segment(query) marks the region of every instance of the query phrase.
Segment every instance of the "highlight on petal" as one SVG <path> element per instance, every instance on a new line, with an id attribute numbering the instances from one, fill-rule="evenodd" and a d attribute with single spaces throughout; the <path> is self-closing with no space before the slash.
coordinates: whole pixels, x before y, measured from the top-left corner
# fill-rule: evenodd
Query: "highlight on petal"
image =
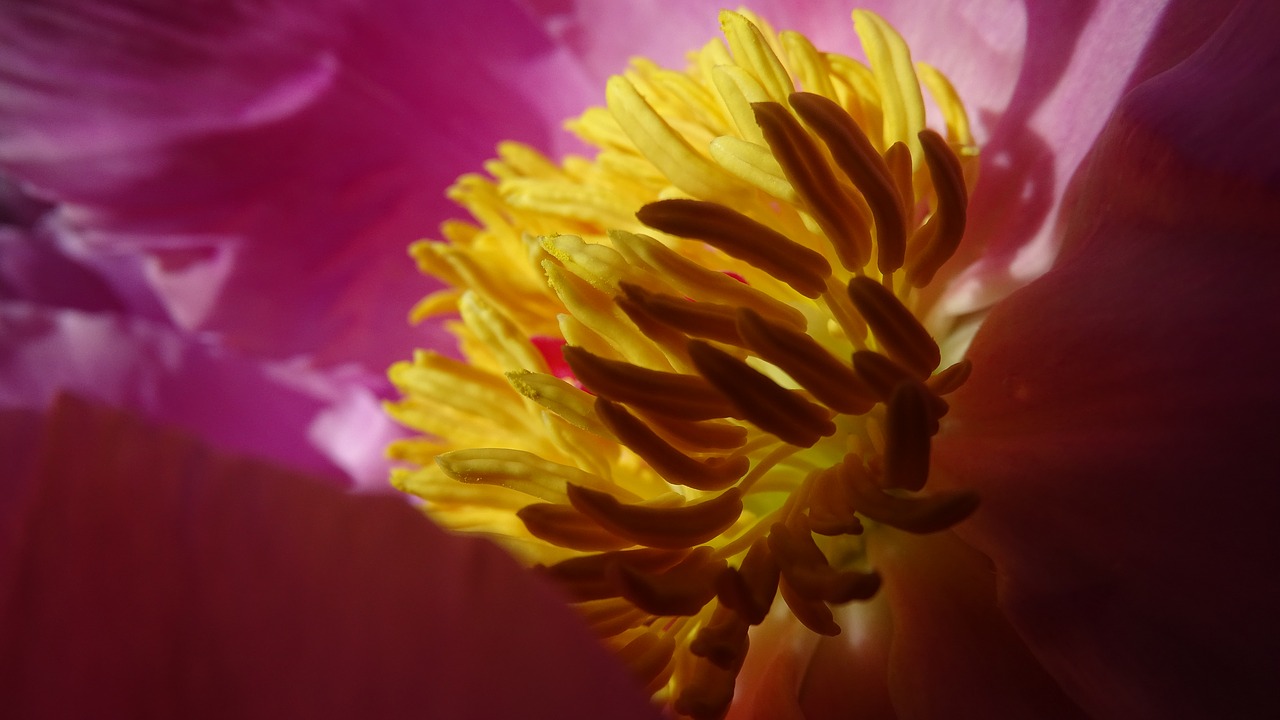
<path id="1" fill-rule="evenodd" d="M 18 485 L 16 517 L 6 507 L 0 549 L 0 705 L 20 717 L 136 716 L 199 717 L 519 717 L 533 708 L 556 718 L 655 718 L 640 692 L 553 594 L 490 544 L 446 535 L 398 499 L 348 496 L 302 475 L 218 453 L 185 436 L 156 429 L 126 415 L 64 396 L 43 426 L 0 414 L 0 447 L 29 440 L 34 427 L 42 437 L 22 477 L 6 476 L 4 498 Z"/>
<path id="2" fill-rule="evenodd" d="M 404 347 L 440 339 L 405 327 L 404 318 L 423 288 L 403 256 L 405 240 L 431 233 L 449 211 L 439 189 L 489 156 L 496 138 L 513 138 L 561 151 L 572 145 L 554 129 L 589 96 L 575 63 L 511 0 L 429 7 L 413 2 L 225 3 L 214 6 L 146 2 L 55 0 L 47 3 L 8 3 L 0 13 L 0 170 L 49 202 L 59 242 L 107 278 L 117 296 L 130 299 L 141 281 L 158 297 L 170 319 L 186 329 L 215 332 L 239 352 L 276 359 L 311 353 L 321 365 L 361 362 L 370 368 L 383 368 Z"/>
<path id="3" fill-rule="evenodd" d="M 1274 4 L 1245 2 L 1207 45 L 1183 63 L 1137 87 L 1120 106 L 1076 185 L 1061 265 L 996 308 L 972 345 L 973 376 L 953 397 L 947 428 L 937 439 L 934 457 L 956 484 L 981 493 L 984 507 L 956 533 L 992 559 L 1001 580 L 999 600 L 1015 629 L 1073 699 L 1092 715 L 1112 717 L 1269 716 L 1277 711 L 1271 668 L 1280 664 L 1280 637 L 1274 615 L 1280 592 L 1268 569 L 1280 564 L 1274 529 L 1280 501 L 1275 480 L 1280 385 L 1275 380 L 1276 337 L 1280 337 L 1280 287 L 1272 278 L 1280 247 L 1274 211 L 1280 201 L 1280 148 L 1271 129 L 1280 118 Z"/>
<path id="4" fill-rule="evenodd" d="M 0 405 L 42 410 L 60 390 L 75 392 L 196 434 L 220 449 L 258 456 L 346 484 L 379 490 L 386 488 L 385 444 L 400 434 L 380 410 L 378 397 L 368 388 L 372 384 L 351 368 L 321 371 L 302 363 L 260 363 L 150 321 L 111 314 L 56 310 L 18 302 L 0 303 L 0 335 L 6 339 L 0 353 Z"/>

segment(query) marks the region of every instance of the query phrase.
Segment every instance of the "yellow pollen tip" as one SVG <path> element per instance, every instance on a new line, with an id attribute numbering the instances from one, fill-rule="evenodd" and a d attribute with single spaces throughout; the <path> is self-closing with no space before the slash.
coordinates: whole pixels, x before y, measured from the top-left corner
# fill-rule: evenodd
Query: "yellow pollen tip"
<path id="1" fill-rule="evenodd" d="M 914 533 L 939 532 L 965 520 L 978 505 L 974 493 L 930 490 L 932 439 L 945 429 L 946 395 L 965 384 L 973 365 L 952 353 L 946 334 L 926 321 L 940 285 L 956 272 L 948 263 L 964 240 L 967 201 L 976 177 L 977 153 L 959 95 L 938 69 L 914 62 L 902 37 L 874 13 L 856 11 L 853 24 L 868 62 L 817 49 L 799 33 L 778 33 L 746 11 L 719 15 L 725 39 L 704 45 L 683 74 L 641 60 L 606 86 L 607 107 L 590 109 L 570 125 L 598 154 L 554 163 L 529 147 L 504 142 L 485 176 L 465 175 L 449 192 L 475 219 L 445 223 L 442 242 L 422 241 L 411 252 L 421 268 L 452 286 L 427 297 L 412 313 L 416 320 L 450 314 L 464 361 L 425 351 L 389 372 L 404 398 L 388 407 L 393 416 L 422 435 L 396 444 L 392 453 L 412 466 L 397 471 L 393 482 L 424 499 L 424 511 L 446 528 L 489 536 L 562 587 L 594 631 L 652 694 L 678 714 L 700 719 L 724 716 L 750 648 L 750 630 L 772 612 L 788 612 L 818 635 L 841 634 L 833 607 L 874 597 L 882 581 L 867 552 L 887 527 Z M 927 128 L 922 83 L 941 112 L 944 135 Z"/>

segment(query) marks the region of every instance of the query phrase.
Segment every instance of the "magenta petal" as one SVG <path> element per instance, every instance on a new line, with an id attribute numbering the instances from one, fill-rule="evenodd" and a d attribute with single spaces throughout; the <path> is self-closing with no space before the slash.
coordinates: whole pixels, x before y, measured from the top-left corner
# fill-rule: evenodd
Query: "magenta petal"
<path id="1" fill-rule="evenodd" d="M 993 560 L 1002 579 L 1000 603 L 1039 659 L 1085 709 L 1098 717 L 1259 717 L 1276 715 L 1273 669 L 1280 666 L 1280 584 L 1274 577 L 1280 558 L 1274 532 L 1280 509 L 1276 360 L 1280 333 L 1280 286 L 1272 277 L 1280 255 L 1275 209 L 1280 206 L 1280 149 L 1273 129 L 1280 120 L 1276 6 L 1258 2 L 1229 19 L 1211 42 L 1185 63 L 1137 88 L 1120 108 L 1077 185 L 1061 265 L 996 308 L 972 345 L 973 379 L 955 395 L 946 431 L 937 439 L 937 459 L 953 483 L 980 491 L 984 506 L 958 532 Z"/>
<path id="2" fill-rule="evenodd" d="M 30 480 L 21 533 L 1 548 L 0 643 L 0 703 L 16 717 L 495 718 L 499 717 L 652 718 L 656 715 L 617 663 L 609 658 L 562 602 L 496 548 L 484 542 L 446 535 L 398 499 L 347 496 L 312 480 L 266 465 L 219 455 L 183 436 L 156 430 L 115 412 L 64 399 L 45 428 L 39 466 Z"/>
<path id="3" fill-rule="evenodd" d="M 111 314 L 53 310 L 24 303 L 0 303 L 0 404 L 42 411 L 58 392 L 69 391 L 142 414 L 152 420 L 193 432 L 220 449 L 261 457 L 346 484 L 353 480 L 365 487 L 387 488 L 385 446 L 400 433 L 380 409 L 378 399 L 368 388 L 368 378 L 338 369 L 321 371 L 298 364 L 257 362 L 154 322 Z"/>
<path id="4" fill-rule="evenodd" d="M 416 2 L 215 4 L 57 0 L 49 3 L 5 5 L 0 19 L 0 166 L 54 203 L 60 238 L 108 275 L 120 296 L 144 276 L 177 325 L 216 332 L 242 353 L 277 358 L 308 353 L 327 365 L 356 360 L 379 370 L 413 346 L 440 344 L 441 336 L 406 326 L 407 311 L 430 288 L 404 254 L 410 241 L 436 233 L 438 223 L 455 212 L 441 194 L 461 172 L 476 170 L 504 137 L 555 149 L 567 146 L 557 128 L 562 119 L 581 110 L 587 93 L 577 66 L 511 1 L 425 5 Z M 122 253 L 131 254 L 131 266 L 115 267 Z"/>

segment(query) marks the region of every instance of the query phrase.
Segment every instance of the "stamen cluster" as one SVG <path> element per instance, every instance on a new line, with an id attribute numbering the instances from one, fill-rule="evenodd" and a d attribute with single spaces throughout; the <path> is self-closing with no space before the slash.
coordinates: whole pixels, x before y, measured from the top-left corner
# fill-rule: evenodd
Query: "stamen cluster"
<path id="1" fill-rule="evenodd" d="M 977 498 L 966 492 L 926 492 L 931 441 L 948 409 L 944 396 L 963 384 L 970 366 L 963 360 L 943 365 L 944 353 L 923 322 L 928 287 L 960 244 L 975 156 L 962 109 L 944 78 L 926 65 L 919 72 L 947 118 L 948 138 L 927 129 L 917 75 L 901 37 L 873 13 L 856 12 L 854 20 L 871 65 L 817 50 L 796 33 L 776 34 L 747 14 L 723 13 L 726 41 L 705 46 L 688 75 L 641 63 L 608 84 L 609 110 L 589 110 L 573 127 L 602 150 L 593 162 L 570 158 L 559 168 L 527 149 L 507 144 L 489 179 L 464 177 L 452 191 L 481 224 L 447 223 L 445 243 L 423 242 L 413 249 L 423 268 L 453 285 L 419 305 L 419 318 L 454 311 L 465 362 L 425 351 L 390 373 L 405 396 L 390 412 L 425 436 L 398 444 L 392 452 L 416 466 L 396 472 L 396 485 L 423 498 L 431 516 L 449 528 L 492 536 L 564 588 L 588 622 L 656 696 L 696 719 L 725 713 L 748 650 L 748 628 L 765 621 L 780 594 L 786 609 L 817 634 L 841 632 L 831 607 L 875 596 L 881 578 L 866 561 L 865 540 L 878 524 L 920 534 L 947 529 L 973 512 Z"/>

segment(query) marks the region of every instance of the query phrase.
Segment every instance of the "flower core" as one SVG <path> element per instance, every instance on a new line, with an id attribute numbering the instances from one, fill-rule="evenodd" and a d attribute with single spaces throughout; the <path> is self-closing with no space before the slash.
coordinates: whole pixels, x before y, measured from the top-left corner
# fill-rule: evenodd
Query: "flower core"
<path id="1" fill-rule="evenodd" d="M 970 492 L 928 492 L 930 441 L 970 366 L 934 340 L 948 331 L 924 323 L 960 239 L 977 160 L 963 108 L 946 78 L 926 65 L 913 65 L 903 39 L 877 15 L 857 10 L 853 20 L 869 63 L 818 50 L 800 34 L 774 31 L 750 13 L 721 13 L 723 35 L 692 55 L 691 70 L 680 74 L 641 60 L 607 85 L 607 109 L 592 108 L 569 126 L 600 151 L 593 161 L 570 157 L 559 167 L 524 145 L 503 144 L 486 177 L 465 175 L 449 192 L 478 222 L 443 225 L 444 242 L 421 241 L 412 250 L 422 270 L 452 285 L 419 303 L 416 319 L 454 312 L 464 361 L 428 351 L 390 369 L 403 398 L 388 409 L 424 436 L 394 445 L 392 454 L 414 466 L 395 471 L 395 485 L 421 498 L 434 520 L 455 530 L 488 535 L 561 585 L 593 628 L 658 699 L 697 719 L 723 716 L 748 649 L 748 627 L 785 608 L 816 634 L 841 633 L 830 606 L 871 598 L 881 585 L 863 544 L 879 524 L 921 534 L 943 530 L 964 519 L 977 505 Z M 942 114 L 947 137 L 926 128 L 921 82 Z"/>

